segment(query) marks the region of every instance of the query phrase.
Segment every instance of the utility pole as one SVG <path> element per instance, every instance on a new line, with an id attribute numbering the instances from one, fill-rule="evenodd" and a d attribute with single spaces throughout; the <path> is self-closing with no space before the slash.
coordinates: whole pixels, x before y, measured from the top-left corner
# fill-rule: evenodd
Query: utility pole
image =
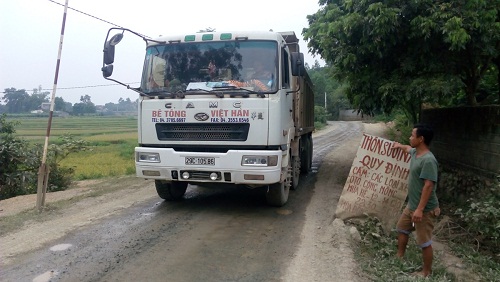
<path id="1" fill-rule="evenodd" d="M 55 92 L 56 94 L 58 76 L 62 50 L 66 18 L 68 5 L 68 0 L 65 1 L 63 18 L 59 44 L 58 54 L 55 73 L 54 80 L 53 90 L 52 92 L 50 110 L 46 134 L 43 153 L 41 164 L 38 171 L 37 196 L 37 200 L 36 207 L 40 212 L 45 203 L 45 197 L 47 189 L 50 170 L 46 163 L 48 146 L 48 142 L 50 134 L 52 120 L 53 116 L 55 97 Z"/>
<path id="2" fill-rule="evenodd" d="M 325 91 L 324 96 L 324 103 L 325 113 L 327 110 L 327 94 Z"/>

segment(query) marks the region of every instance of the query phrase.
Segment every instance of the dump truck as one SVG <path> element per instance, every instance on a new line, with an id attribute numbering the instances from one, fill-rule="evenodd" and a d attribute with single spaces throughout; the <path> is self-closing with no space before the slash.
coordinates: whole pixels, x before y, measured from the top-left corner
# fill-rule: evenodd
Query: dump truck
<path id="1" fill-rule="evenodd" d="M 162 36 L 152 39 L 126 28 L 110 28 L 105 39 L 102 72 L 104 77 L 139 93 L 138 108 L 138 144 L 135 150 L 136 177 L 153 179 L 159 197 L 168 201 L 176 201 L 183 198 L 189 184 L 208 187 L 242 185 L 249 188 L 261 188 L 269 206 L 282 206 L 287 202 L 290 190 L 298 189 L 300 176 L 306 174 L 311 170 L 313 151 L 312 133 L 314 129 L 314 102 L 313 85 L 306 71 L 303 54 L 299 49 L 299 40 L 294 32 L 252 31 L 242 32 L 201 32 L 189 34 Z M 144 65 L 140 86 L 135 88 L 112 77 L 116 46 L 128 32 L 140 37 L 146 42 Z"/>

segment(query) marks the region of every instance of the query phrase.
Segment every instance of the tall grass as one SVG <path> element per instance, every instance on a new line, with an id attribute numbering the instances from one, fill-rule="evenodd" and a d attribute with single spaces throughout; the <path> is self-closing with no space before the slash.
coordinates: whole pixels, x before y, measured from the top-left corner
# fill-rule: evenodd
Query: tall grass
<path id="1" fill-rule="evenodd" d="M 131 174 L 135 174 L 134 149 L 137 143 L 137 117 L 115 116 L 112 117 L 54 117 L 52 121 L 49 143 L 58 143 L 58 137 L 64 134 L 71 134 L 77 139 L 81 139 L 87 141 L 91 149 L 90 151 L 75 153 L 69 156 L 61 162 L 61 166 L 66 167 L 72 167 L 75 171 L 75 180 L 91 179 Z M 16 128 L 16 135 L 35 143 L 43 143 L 45 138 L 48 118 L 14 118 L 21 122 Z"/>

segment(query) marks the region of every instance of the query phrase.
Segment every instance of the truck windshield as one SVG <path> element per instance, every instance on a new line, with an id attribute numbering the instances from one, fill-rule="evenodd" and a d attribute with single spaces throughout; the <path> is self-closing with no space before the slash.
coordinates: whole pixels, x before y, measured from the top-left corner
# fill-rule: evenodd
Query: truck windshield
<path id="1" fill-rule="evenodd" d="M 277 53 L 277 43 L 272 41 L 226 41 L 222 42 L 201 42 L 179 43 L 151 46 L 147 48 L 141 88 L 145 94 L 162 92 L 173 93 L 196 91 L 217 91 L 221 89 L 242 89 L 262 93 L 272 93 L 277 91 Z"/>

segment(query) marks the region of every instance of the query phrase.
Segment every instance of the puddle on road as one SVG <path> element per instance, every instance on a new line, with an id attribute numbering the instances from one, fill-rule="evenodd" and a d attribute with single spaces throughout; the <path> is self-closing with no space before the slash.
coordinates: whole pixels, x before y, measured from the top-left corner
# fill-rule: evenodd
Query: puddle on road
<path id="1" fill-rule="evenodd" d="M 60 245 L 56 245 L 50 248 L 51 251 L 63 251 L 67 249 L 73 245 L 71 244 L 58 244 Z"/>
<path id="2" fill-rule="evenodd" d="M 278 214 L 283 215 L 288 215 L 293 213 L 293 211 L 292 210 L 284 209 L 280 209 L 276 211 Z"/>
<path id="3" fill-rule="evenodd" d="M 51 280 L 53 278 L 59 274 L 57 271 L 51 270 L 53 271 L 48 271 L 36 277 L 31 281 L 35 282 L 47 282 Z"/>

